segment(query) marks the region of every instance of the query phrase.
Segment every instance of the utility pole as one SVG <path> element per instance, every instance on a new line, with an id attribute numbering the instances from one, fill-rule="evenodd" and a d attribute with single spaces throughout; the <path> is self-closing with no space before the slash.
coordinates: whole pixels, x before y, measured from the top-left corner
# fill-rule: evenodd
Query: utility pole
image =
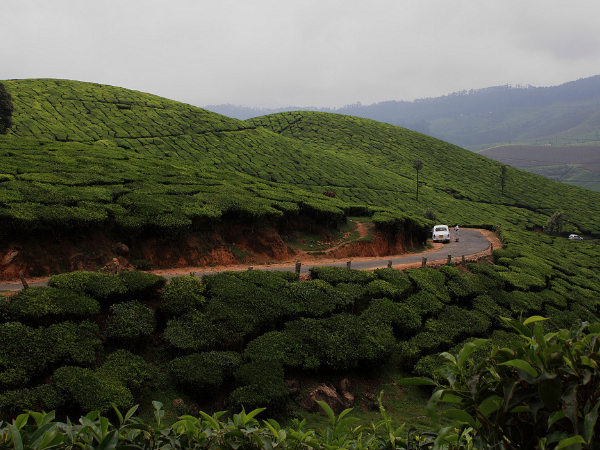
<path id="1" fill-rule="evenodd" d="M 418 197 L 419 191 L 419 172 L 422 168 L 423 167 L 423 163 L 420 159 L 416 159 L 413 163 L 413 168 L 415 168 L 417 172 L 417 177 L 416 196 L 416 200 L 418 203 L 419 199 L 419 195 Z"/>

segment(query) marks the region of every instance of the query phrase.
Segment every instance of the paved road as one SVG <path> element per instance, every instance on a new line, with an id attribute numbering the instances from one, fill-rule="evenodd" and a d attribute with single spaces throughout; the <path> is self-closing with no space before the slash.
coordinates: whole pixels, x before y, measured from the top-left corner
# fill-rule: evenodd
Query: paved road
<path id="1" fill-rule="evenodd" d="M 346 258 L 338 262 L 333 263 L 302 265 L 301 273 L 308 273 L 311 267 L 326 266 L 346 267 L 348 260 L 352 260 L 351 265 L 352 269 L 366 270 L 387 267 L 390 260 L 393 266 L 408 264 L 420 263 L 423 257 L 427 258 L 428 264 L 434 261 L 446 261 L 449 254 L 454 258 L 467 257 L 486 250 L 490 247 L 490 243 L 478 230 L 470 229 L 461 229 L 459 242 L 454 241 L 455 231 L 450 232 L 453 240 L 438 250 L 433 252 L 411 254 L 365 260 L 353 260 L 353 258 Z M 258 270 L 271 270 L 294 271 L 296 266 L 291 266 L 271 268 L 267 266 L 254 267 Z"/>
<path id="2" fill-rule="evenodd" d="M 308 273 L 311 267 L 326 266 L 346 267 L 348 260 L 352 260 L 351 268 L 365 270 L 386 267 L 391 260 L 393 266 L 408 264 L 420 263 L 423 257 L 427 258 L 428 264 L 434 261 L 446 261 L 449 254 L 454 258 L 468 257 L 486 250 L 490 247 L 490 243 L 478 230 L 462 228 L 460 232 L 460 242 L 454 242 L 454 230 L 451 233 L 453 241 L 444 245 L 441 249 L 431 252 L 402 255 L 389 257 L 373 258 L 366 260 L 354 260 L 346 258 L 337 262 L 313 264 L 302 264 L 301 273 Z M 262 265 L 254 266 L 255 270 L 295 271 L 295 265 Z M 22 287 L 21 283 L 9 282 L 0 284 L 0 291 L 20 290 Z M 219 269 L 195 270 L 194 274 L 198 277 L 219 272 Z M 47 284 L 46 280 L 29 282 L 29 286 L 43 286 Z M 165 278 L 169 279 L 177 275 L 166 273 L 161 273 Z M 237 266 L 238 270 L 247 268 L 247 266 Z"/>

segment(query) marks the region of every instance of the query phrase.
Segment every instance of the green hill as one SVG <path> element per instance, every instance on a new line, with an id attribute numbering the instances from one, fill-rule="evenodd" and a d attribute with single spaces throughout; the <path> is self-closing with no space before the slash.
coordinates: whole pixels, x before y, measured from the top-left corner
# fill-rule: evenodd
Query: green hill
<path id="1" fill-rule="evenodd" d="M 466 225 L 508 223 L 530 228 L 543 225 L 553 210 L 566 210 L 573 227 L 587 233 L 599 233 L 600 196 L 513 169 L 508 171 L 505 195 L 500 194 L 500 164 L 452 145 L 408 130 L 364 119 L 325 113 L 307 112 L 284 113 L 245 121 L 234 120 L 197 108 L 147 94 L 96 84 L 58 80 L 21 80 L 3 82 L 14 104 L 13 124 L 0 139 L 0 212 L 4 229 L 33 229 L 51 227 L 117 226 L 124 230 L 201 228 L 208 221 L 233 219 L 272 220 L 302 212 L 322 213 L 338 221 L 357 204 L 387 210 L 394 215 L 421 217 L 425 208 L 432 208 L 439 220 Z M 415 172 L 411 165 L 414 159 L 423 160 L 421 202 L 414 201 Z M 326 189 L 336 193 L 334 200 L 321 194 Z"/>
<path id="2" fill-rule="evenodd" d="M 312 269 L 310 281 L 299 281 L 294 273 L 258 270 L 165 280 L 152 274 L 125 270 L 117 275 L 83 271 L 53 276 L 48 287 L 26 289 L 0 301 L 0 418 L 6 419 L 24 409 L 56 409 L 65 416 L 97 408 L 108 413 L 112 403 L 123 409 L 139 401 L 146 414 L 151 414 L 150 399 L 163 400 L 171 420 L 185 413 L 198 414 L 198 406 L 209 409 L 266 406 L 276 414 L 299 408 L 300 396 L 322 380 L 336 382 L 356 372 L 364 379 L 391 371 L 429 375 L 442 365 L 438 354 L 476 337 L 491 337 L 492 344 L 507 347 L 512 341 L 500 317 L 546 316 L 543 332 L 572 327 L 581 320 L 598 321 L 600 314 L 600 252 L 597 239 L 571 240 L 527 230 L 544 226 L 554 211 L 563 210 L 568 222 L 562 229 L 600 236 L 600 194 L 565 185 L 509 167 L 503 196 L 500 184 L 501 164 L 458 147 L 412 131 L 364 119 L 317 112 L 292 112 L 239 121 L 147 94 L 87 83 L 55 80 L 3 81 L 12 101 L 3 111 L 2 123 L 11 125 L 0 139 L 0 220 L 2 263 L 11 255 L 4 250 L 27 244 L 45 252 L 55 241 L 64 246 L 71 239 L 97 239 L 98 232 L 123 241 L 133 249 L 151 240 L 164 241 L 174 254 L 182 251 L 180 236 L 204 231 L 223 232 L 223 240 L 234 245 L 226 226 L 250 235 L 264 228 L 280 230 L 313 225 L 335 228 L 350 215 L 371 215 L 377 225 L 423 238 L 432 222 L 423 217 L 427 208 L 442 222 L 499 227 L 504 247 L 480 263 L 405 270 L 381 269 L 371 272 L 325 267 Z M 415 159 L 422 160 L 420 202 L 415 201 Z M 374 404 L 360 389 L 354 391 L 357 406 L 369 409 Z M 211 244 L 199 233 L 196 246 L 203 248 Z M 296 381 L 300 387 L 292 392 L 287 381 Z M 413 404 L 414 421 L 423 415 Z"/>

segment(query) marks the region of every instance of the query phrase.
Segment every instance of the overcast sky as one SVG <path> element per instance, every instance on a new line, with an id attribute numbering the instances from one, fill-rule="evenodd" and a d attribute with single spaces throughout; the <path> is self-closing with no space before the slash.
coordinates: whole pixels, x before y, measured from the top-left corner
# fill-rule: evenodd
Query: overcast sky
<path id="1" fill-rule="evenodd" d="M 385 100 L 405 100 L 442 95 L 459 90 L 509 84 L 553 85 L 600 73 L 600 0 L 199 0 L 0 0 L 0 79 L 21 78 L 65 78 L 116 85 L 155 94 L 197 105 L 228 103 L 252 106 L 339 106 L 360 101 L 364 104 Z"/>

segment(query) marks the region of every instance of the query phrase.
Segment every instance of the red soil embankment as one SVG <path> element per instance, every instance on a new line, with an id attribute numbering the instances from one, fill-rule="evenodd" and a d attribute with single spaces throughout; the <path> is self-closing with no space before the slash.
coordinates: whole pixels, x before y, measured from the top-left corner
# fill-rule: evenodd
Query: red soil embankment
<path id="1" fill-rule="evenodd" d="M 78 233 L 37 234 L 26 238 L 15 236 L 0 244 L 0 280 L 17 280 L 19 272 L 30 278 L 77 270 L 112 270 L 113 257 L 118 259 L 120 269 L 132 268 L 131 262 L 142 260 L 151 262 L 154 268 L 179 267 L 225 266 L 245 264 L 277 263 L 309 259 L 335 259 L 339 258 L 384 256 L 403 253 L 414 246 L 414 239 L 410 236 L 375 233 L 357 221 L 358 241 L 336 245 L 319 255 L 309 255 L 305 252 L 292 249 L 285 243 L 277 229 L 273 227 L 255 227 L 244 225 L 220 225 L 203 232 L 190 232 L 171 237 L 152 235 L 132 237 L 128 239 L 118 239 L 99 229 Z"/>

